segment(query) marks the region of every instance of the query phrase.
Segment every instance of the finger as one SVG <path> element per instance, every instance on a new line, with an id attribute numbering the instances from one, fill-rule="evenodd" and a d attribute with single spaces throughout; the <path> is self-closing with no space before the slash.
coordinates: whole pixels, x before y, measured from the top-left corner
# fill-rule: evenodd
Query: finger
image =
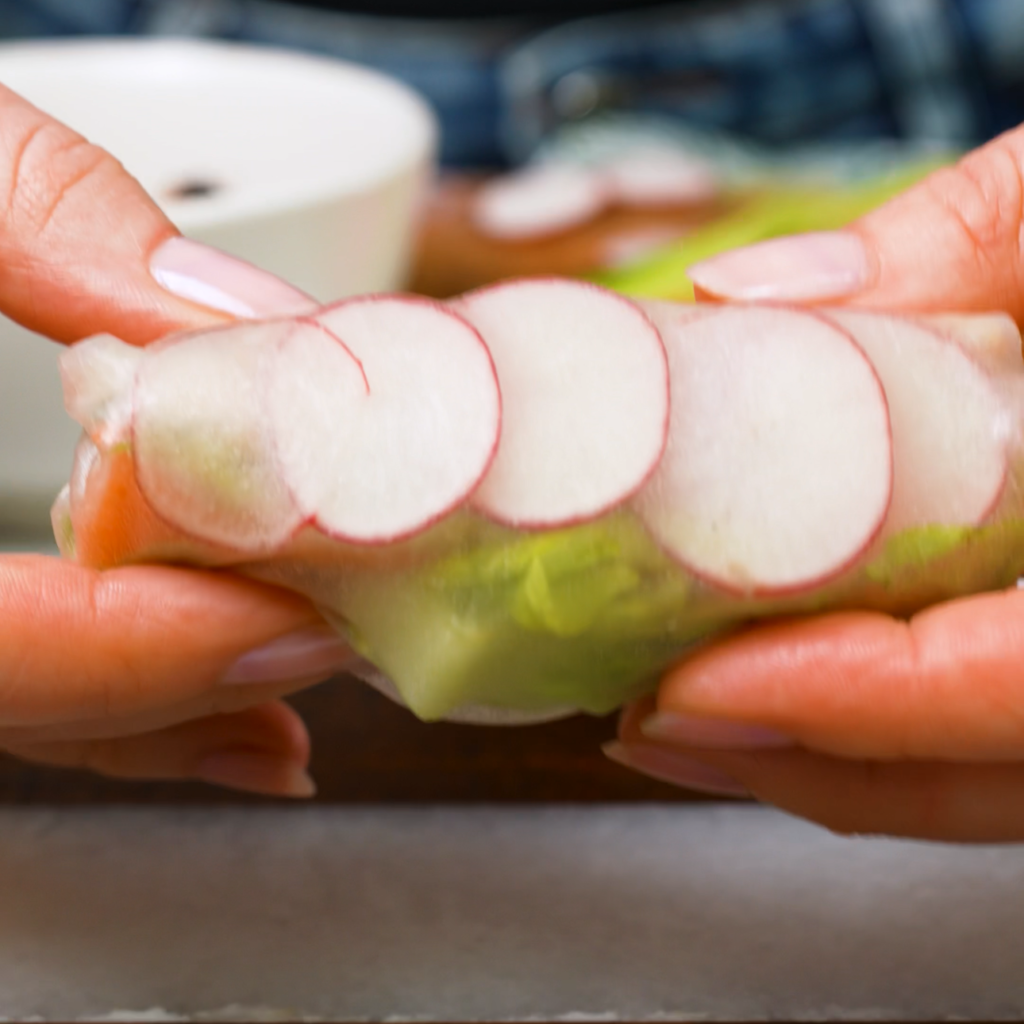
<path id="1" fill-rule="evenodd" d="M 1024 252 L 1019 242 L 1024 213 L 1024 125 L 972 153 L 952 167 L 939 169 L 919 184 L 842 231 L 813 233 L 772 240 L 710 259 L 691 268 L 690 275 L 701 293 L 726 299 L 807 302 L 844 302 L 882 308 L 915 310 L 1004 311 L 1024 321 Z"/>
<path id="2" fill-rule="evenodd" d="M 140 712 L 30 726 L 0 728 L 0 750 L 5 747 L 124 738 L 158 732 L 186 722 L 214 716 L 234 714 L 288 697 L 325 681 L 337 672 L 327 671 L 270 684 L 242 686 L 221 685 L 177 703 L 172 703 Z"/>
<path id="3" fill-rule="evenodd" d="M 310 751 L 308 734 L 299 716 L 284 703 L 270 703 L 241 712 L 202 719 L 144 735 L 115 739 L 5 746 L 8 752 L 26 761 L 45 765 L 89 770 L 113 778 L 139 780 L 197 779 L 242 790 L 280 796 L 310 796 L 314 788 L 306 772 Z"/>
<path id="4" fill-rule="evenodd" d="M 728 748 L 785 746 L 787 739 L 811 749 L 845 757 L 884 760 L 904 758 L 974 761 L 1024 760 L 1024 592 L 1016 590 L 961 599 L 921 612 L 906 623 L 873 613 L 846 613 L 766 625 L 703 649 L 666 676 L 658 696 L 658 715 L 641 726 L 646 735 L 667 742 Z"/>
<path id="5" fill-rule="evenodd" d="M 3 640 L 0 646 L 0 728 L 23 728 L 142 715 L 201 698 L 220 687 L 264 686 L 336 671 L 348 663 L 352 653 L 305 600 L 289 593 L 226 574 L 164 567 L 129 567 L 102 573 L 34 554 L 0 558 L 0 618 Z"/>
<path id="6" fill-rule="evenodd" d="M 626 725 L 620 743 L 610 745 L 606 752 L 612 759 L 643 774 L 682 787 L 717 795 L 749 796 L 844 835 L 879 835 L 950 842 L 1017 842 L 1024 839 L 1024 764 L 961 765 L 937 762 L 890 762 L 845 760 L 801 750 L 739 752 L 663 746 L 648 740 Z"/>
<path id="7" fill-rule="evenodd" d="M 278 314 L 308 308 L 313 300 L 266 273 L 216 251 L 178 238 L 178 233 L 134 178 L 110 155 L 0 85 L 0 267 L 0 310 L 29 328 L 64 342 L 107 331 L 134 343 L 143 343 L 175 330 L 206 326 L 236 316 Z"/>

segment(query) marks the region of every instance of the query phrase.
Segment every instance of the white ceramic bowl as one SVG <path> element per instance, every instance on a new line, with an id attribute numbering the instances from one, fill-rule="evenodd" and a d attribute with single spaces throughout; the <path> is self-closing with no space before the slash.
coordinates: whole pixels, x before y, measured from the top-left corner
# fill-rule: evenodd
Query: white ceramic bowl
<path id="1" fill-rule="evenodd" d="M 0 44 L 0 81 L 118 157 L 185 234 L 257 263 L 323 301 L 403 285 L 421 199 L 435 168 L 436 122 L 426 103 L 406 87 L 373 71 L 338 61 L 274 49 L 188 41 L 126 39 Z M 67 476 L 77 431 L 64 414 L 55 365 L 57 350 L 0 317 L 0 530 L 15 523 L 46 529 L 45 506 Z"/>

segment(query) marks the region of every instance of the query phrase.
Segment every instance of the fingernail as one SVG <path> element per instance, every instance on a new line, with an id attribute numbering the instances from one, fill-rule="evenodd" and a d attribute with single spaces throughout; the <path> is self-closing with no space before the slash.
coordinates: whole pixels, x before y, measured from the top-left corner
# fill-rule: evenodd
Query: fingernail
<path id="1" fill-rule="evenodd" d="M 749 799 L 751 792 L 732 777 L 716 768 L 666 749 L 649 745 L 612 742 L 601 748 L 608 758 L 626 767 L 653 778 L 673 785 L 703 793 Z"/>
<path id="2" fill-rule="evenodd" d="M 220 680 L 222 685 L 253 685 L 287 681 L 342 671 L 354 661 L 352 649 L 335 633 L 325 627 L 307 629 L 280 637 L 262 647 L 247 653 L 237 660 Z"/>
<path id="3" fill-rule="evenodd" d="M 294 315 L 318 307 L 314 299 L 271 274 L 219 250 L 183 237 L 172 237 L 160 245 L 153 253 L 150 260 L 150 273 L 162 287 L 177 296 L 204 306 L 244 318 Z"/>
<path id="4" fill-rule="evenodd" d="M 316 785 L 303 766 L 296 762 L 274 756 L 234 750 L 228 750 L 211 754 L 201 760 L 195 770 L 196 777 L 202 781 L 215 785 L 248 792 L 299 799 L 309 799 L 316 794 Z"/>
<path id="5" fill-rule="evenodd" d="M 789 748 L 795 745 L 794 740 L 778 731 L 757 725 L 661 711 L 651 715 L 640 724 L 640 733 L 652 740 L 700 748 L 729 750 Z"/>
<path id="6" fill-rule="evenodd" d="M 809 233 L 770 240 L 732 251 L 695 264 L 688 272 L 693 284 L 713 296 L 740 301 L 822 301 L 852 295 L 867 286 L 869 270 L 868 254 L 860 238 L 851 232 L 831 231 Z"/>

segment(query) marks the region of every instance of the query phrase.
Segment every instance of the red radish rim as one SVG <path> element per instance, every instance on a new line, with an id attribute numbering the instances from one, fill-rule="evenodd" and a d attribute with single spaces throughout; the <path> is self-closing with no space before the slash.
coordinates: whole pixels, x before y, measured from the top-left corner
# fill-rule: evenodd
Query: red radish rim
<path id="1" fill-rule="evenodd" d="M 453 514 L 462 506 L 470 501 L 472 495 L 488 472 L 496 457 L 500 441 L 503 415 L 503 402 L 497 370 L 489 348 L 478 330 L 455 311 L 450 304 L 422 296 L 405 293 L 374 293 L 338 300 L 319 309 L 315 317 L 343 307 L 389 301 L 397 301 L 428 307 L 456 320 L 471 333 L 484 353 L 494 384 L 497 404 L 494 436 L 482 469 L 470 485 L 454 502 L 411 529 L 395 533 L 378 535 L 370 538 L 351 535 L 326 527 L 317 515 L 302 509 L 306 516 L 305 524 L 330 539 L 364 548 L 384 546 L 417 537 Z M 362 369 L 362 363 L 338 337 L 335 332 L 324 325 L 320 325 L 331 339 L 342 346 Z M 363 370 L 363 376 L 367 383 L 367 395 L 372 394 L 372 388 Z M 289 340 L 287 335 L 278 344 L 282 346 Z M 277 447 L 276 438 L 272 438 L 276 454 Z"/>
<path id="2" fill-rule="evenodd" d="M 739 304 L 725 304 L 703 301 L 682 301 L 666 299 L 657 299 L 646 297 L 637 297 L 629 299 L 635 304 L 654 322 L 657 330 L 657 324 L 652 315 L 647 312 L 649 306 L 656 306 L 677 308 L 689 315 L 687 323 L 691 323 L 711 313 L 731 308 Z"/>
<path id="3" fill-rule="evenodd" d="M 923 318 L 928 314 L 916 316 L 912 313 L 898 312 L 891 314 L 881 310 L 869 308 L 825 307 L 806 311 L 827 320 L 836 326 L 841 326 L 829 317 L 834 312 L 873 316 L 909 324 L 931 335 L 942 343 L 954 347 L 978 373 L 991 395 L 994 404 L 1006 407 L 993 385 L 990 375 L 974 354 L 958 342 L 952 333 L 945 333 Z M 1004 457 L 1002 477 L 991 501 L 980 518 L 967 525 L 976 527 L 981 525 L 993 515 L 1005 496 L 1010 476 L 1010 438 L 1004 438 L 1000 442 Z M 855 344 L 864 351 L 854 337 Z"/>
<path id="4" fill-rule="evenodd" d="M 371 390 L 363 362 L 359 359 L 336 333 L 313 317 L 302 317 L 297 319 L 297 323 L 318 330 L 327 334 L 331 340 L 338 344 L 358 368 L 363 382 L 365 394 L 369 397 Z"/>
<path id="5" fill-rule="evenodd" d="M 556 520 L 513 520 L 500 516 L 471 497 L 471 504 L 475 511 L 492 522 L 525 532 L 529 532 L 575 526 L 594 521 L 629 503 L 643 488 L 658 469 L 667 447 L 672 411 L 671 384 L 667 350 L 660 331 L 652 319 L 641 306 L 627 296 L 591 282 L 550 275 L 506 279 L 486 285 L 463 294 L 452 301 L 459 304 L 487 293 L 525 284 L 543 284 L 568 285 L 593 291 L 613 298 L 633 310 L 651 329 L 664 370 L 665 392 L 665 413 L 662 425 L 662 440 L 657 454 L 639 482 L 614 502 L 589 514 Z"/>
<path id="6" fill-rule="evenodd" d="M 823 322 L 846 338 L 868 367 L 880 395 L 886 415 L 886 431 L 888 438 L 888 483 L 886 500 L 876 523 L 854 554 L 828 572 L 814 578 L 812 586 L 816 589 L 833 583 L 853 567 L 878 539 L 884 529 L 891 505 L 895 480 L 895 465 L 891 417 L 888 400 L 878 372 L 864 351 L 844 328 L 820 315 L 817 310 L 782 304 L 768 303 L 732 303 L 726 304 L 706 303 L 709 315 L 716 316 L 739 308 L 750 309 L 770 308 L 808 316 Z M 659 548 L 673 561 L 700 582 L 727 595 L 752 599 L 769 598 L 783 598 L 805 594 L 809 588 L 807 583 L 795 583 L 777 587 L 767 586 L 742 587 L 693 566 L 659 538 L 638 508 L 633 512 L 645 526 Z"/>
<path id="7" fill-rule="evenodd" d="M 185 528 L 155 506 L 140 471 L 137 438 L 139 388 L 142 366 L 137 369 L 132 385 L 131 407 L 132 411 L 129 439 L 133 471 L 140 494 L 156 518 L 185 539 L 200 544 L 219 548 L 228 553 L 243 556 L 248 559 L 255 555 L 270 553 L 294 540 L 303 529 L 312 524 L 308 517 L 303 516 L 291 532 L 277 542 L 256 547 L 242 547 L 237 544 L 208 538 L 190 528 Z M 147 352 L 155 353 L 177 345 L 201 335 L 231 331 L 252 323 L 272 323 L 293 324 L 296 318 L 278 317 L 259 321 L 241 321 L 211 328 L 177 333 L 166 337 L 146 348 Z M 281 480 L 285 489 L 291 497 L 297 511 L 301 511 L 292 491 L 282 475 Z M 277 459 L 276 444 L 271 444 L 272 454 Z"/>

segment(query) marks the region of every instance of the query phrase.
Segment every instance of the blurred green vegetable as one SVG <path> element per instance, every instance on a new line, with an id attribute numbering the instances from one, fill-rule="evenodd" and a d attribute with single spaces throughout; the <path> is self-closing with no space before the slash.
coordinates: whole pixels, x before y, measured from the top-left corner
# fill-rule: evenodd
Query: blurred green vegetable
<path id="1" fill-rule="evenodd" d="M 875 208 L 949 161 L 937 158 L 918 162 L 898 172 L 891 173 L 866 183 L 831 187 L 769 188 L 754 194 L 736 209 L 655 254 L 627 267 L 604 271 L 592 277 L 597 283 L 635 297 L 693 301 L 695 293 L 687 275 L 688 269 L 697 262 L 730 250 L 787 234 L 841 228 Z"/>

